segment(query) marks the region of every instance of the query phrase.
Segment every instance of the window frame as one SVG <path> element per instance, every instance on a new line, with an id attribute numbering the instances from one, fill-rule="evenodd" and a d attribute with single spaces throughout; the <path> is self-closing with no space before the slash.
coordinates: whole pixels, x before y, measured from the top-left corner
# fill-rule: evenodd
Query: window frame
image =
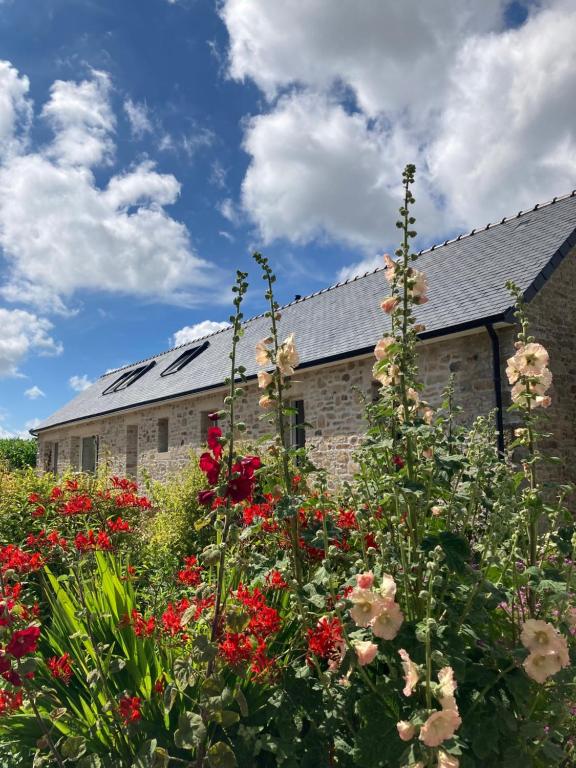
<path id="1" fill-rule="evenodd" d="M 206 341 L 201 344 L 190 348 L 186 350 L 163 370 L 160 375 L 162 377 L 172 375 L 179 372 L 208 348 L 210 342 Z"/>
<path id="2" fill-rule="evenodd" d="M 109 385 L 103 390 L 102 395 L 106 395 L 127 389 L 156 365 L 156 361 L 154 360 L 145 365 L 139 366 L 128 371 L 124 371 L 113 383 Z"/>
<path id="3" fill-rule="evenodd" d="M 157 453 L 169 453 L 169 417 L 163 417 L 157 419 Z M 165 434 L 160 430 L 165 430 Z"/>

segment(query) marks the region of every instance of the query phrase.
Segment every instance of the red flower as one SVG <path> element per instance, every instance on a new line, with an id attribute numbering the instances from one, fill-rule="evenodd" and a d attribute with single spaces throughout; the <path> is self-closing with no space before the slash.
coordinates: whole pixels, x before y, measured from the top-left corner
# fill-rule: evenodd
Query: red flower
<path id="1" fill-rule="evenodd" d="M 126 478 L 120 478 L 116 476 L 112 476 L 111 480 L 113 487 L 128 491 L 134 493 L 137 491 L 137 484 L 130 480 Z"/>
<path id="2" fill-rule="evenodd" d="M 71 499 L 61 507 L 61 514 L 66 515 L 70 515 L 81 514 L 85 512 L 89 512 L 93 506 L 91 498 L 85 494 L 80 494 Z"/>
<path id="3" fill-rule="evenodd" d="M 107 525 L 111 532 L 115 533 L 124 532 L 131 532 L 131 528 L 129 523 L 118 516 L 115 520 L 111 519 L 107 521 Z"/>
<path id="4" fill-rule="evenodd" d="M 44 516 L 46 512 L 45 507 L 41 505 L 38 505 L 32 512 L 32 517 L 38 518 Z"/>
<path id="5" fill-rule="evenodd" d="M 165 682 L 164 677 L 159 677 L 156 681 L 154 685 L 154 690 L 158 695 L 162 695 L 164 691 L 165 687 Z"/>
<path id="6" fill-rule="evenodd" d="M 66 489 L 69 490 L 74 491 L 78 490 L 79 486 L 78 481 L 76 480 L 72 481 L 67 479 L 66 484 Z"/>
<path id="7" fill-rule="evenodd" d="M 23 574 L 43 567 L 44 562 L 41 556 L 37 553 L 30 555 L 26 553 L 14 545 L 10 544 L 0 549 L 0 563 L 3 574 L 8 570 L 13 570 Z"/>
<path id="8" fill-rule="evenodd" d="M 378 545 L 374 533 L 367 533 L 365 536 L 365 544 L 366 548 L 368 548 L 372 547 L 376 549 L 378 549 Z"/>
<path id="9" fill-rule="evenodd" d="M 214 485 L 217 483 L 221 467 L 221 464 L 209 453 L 205 452 L 200 456 L 199 463 L 200 469 L 206 474 L 207 480 L 210 485 Z"/>
<path id="10" fill-rule="evenodd" d="M 23 697 L 21 692 L 11 693 L 4 689 L 0 689 L 0 715 L 19 709 L 22 705 L 23 701 Z"/>
<path id="11" fill-rule="evenodd" d="M 70 654 L 66 653 L 59 657 L 52 657 L 47 660 L 47 665 L 51 672 L 52 676 L 56 679 L 61 679 L 67 686 L 70 682 L 73 672 L 70 661 Z"/>
<path id="12" fill-rule="evenodd" d="M 240 583 L 235 594 L 238 600 L 247 608 L 250 615 L 250 619 L 247 630 L 253 634 L 259 639 L 264 638 L 280 629 L 281 623 L 280 617 L 277 610 L 267 605 L 265 597 L 259 589 L 255 588 L 251 591 Z"/>
<path id="13" fill-rule="evenodd" d="M 6 653 L 18 659 L 24 656 L 35 652 L 40 634 L 40 628 L 37 626 L 31 626 L 25 629 L 15 631 L 5 649 Z"/>
<path id="14" fill-rule="evenodd" d="M 341 529 L 346 530 L 350 530 L 357 529 L 358 525 L 355 512 L 350 510 L 340 510 L 336 521 L 336 525 Z"/>
<path id="15" fill-rule="evenodd" d="M 207 439 L 207 443 L 208 447 L 212 452 L 215 459 L 220 459 L 222 452 L 223 448 L 220 439 L 222 436 L 222 431 L 218 426 L 213 426 L 208 428 Z"/>
<path id="16" fill-rule="evenodd" d="M 343 632 L 340 620 L 336 617 L 330 619 L 327 617 L 322 617 L 315 628 L 307 630 L 308 638 L 308 652 L 322 658 L 334 658 L 339 654 L 343 645 Z"/>
<path id="17" fill-rule="evenodd" d="M 266 582 L 267 586 L 273 589 L 282 589 L 287 588 L 288 585 L 283 578 L 281 573 L 277 570 L 274 569 L 267 574 L 266 578 Z"/>
<path id="18" fill-rule="evenodd" d="M 39 494 L 34 492 L 35 493 L 30 493 L 28 497 L 28 500 L 30 504 L 37 504 L 40 502 L 41 498 Z"/>
<path id="19" fill-rule="evenodd" d="M 118 709 L 120 716 L 126 725 L 141 719 L 141 708 L 142 702 L 139 697 L 134 697 L 124 696 L 119 701 Z"/>
<path id="20" fill-rule="evenodd" d="M 51 500 L 54 501 L 63 495 L 63 490 L 59 487 L 57 486 L 52 489 L 50 497 Z"/>
<path id="21" fill-rule="evenodd" d="M 191 556 L 184 559 L 186 567 L 178 572 L 178 576 L 177 577 L 180 582 L 188 586 L 195 586 L 199 584 L 201 580 L 201 568 L 197 566 L 197 559 L 195 556 Z"/>
<path id="22" fill-rule="evenodd" d="M 233 666 L 237 666 L 243 662 L 247 662 L 251 659 L 253 650 L 252 644 L 246 633 L 234 633 L 226 632 L 223 641 L 219 643 L 219 650 L 229 664 Z"/>
<path id="23" fill-rule="evenodd" d="M 168 603 L 167 607 L 161 617 L 161 619 L 164 631 L 168 633 L 172 636 L 179 634 L 182 630 L 181 620 L 184 613 L 190 606 L 191 602 L 185 598 L 177 603 Z"/>
<path id="24" fill-rule="evenodd" d="M 392 460 L 394 465 L 399 469 L 400 469 L 404 467 L 405 463 L 404 459 L 400 456 L 398 455 L 394 455 Z"/>
<path id="25" fill-rule="evenodd" d="M 78 551 L 83 552 L 94 550 L 100 550 L 107 551 L 112 549 L 112 544 L 108 534 L 104 531 L 99 531 L 96 535 L 93 530 L 89 530 L 87 536 L 82 533 L 77 534 L 74 541 L 75 546 Z"/>
<path id="26" fill-rule="evenodd" d="M 132 625 L 135 635 L 139 637 L 148 637 L 154 634 L 155 628 L 155 620 L 154 616 L 147 619 L 140 613 L 137 610 L 133 609 L 131 613 Z"/>
<path id="27" fill-rule="evenodd" d="M 251 497 L 255 481 L 254 472 L 262 466 L 260 458 L 256 456 L 248 456 L 241 459 L 232 466 L 232 475 L 227 485 L 226 496 L 231 499 L 234 503 L 238 503 Z"/>
<path id="28" fill-rule="evenodd" d="M 198 500 L 199 504 L 206 505 L 210 505 L 216 496 L 216 492 L 213 490 L 203 490 L 198 493 Z"/>

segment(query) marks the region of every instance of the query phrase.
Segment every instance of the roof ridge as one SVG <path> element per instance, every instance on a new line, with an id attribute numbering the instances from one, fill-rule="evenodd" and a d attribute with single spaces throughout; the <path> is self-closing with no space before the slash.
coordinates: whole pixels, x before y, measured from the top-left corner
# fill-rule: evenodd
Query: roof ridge
<path id="1" fill-rule="evenodd" d="M 504 224 L 568 198 L 576 196 L 576 188 L 571 191 L 542 203 L 537 203 L 532 207 L 519 211 L 513 215 L 504 217 L 496 222 L 487 224 L 478 228 L 474 228 L 469 232 L 462 233 L 457 236 L 435 244 L 417 252 L 418 256 L 429 253 L 452 243 L 461 241 L 481 232 Z M 203 341 L 230 330 L 232 326 L 229 326 L 218 330 L 150 356 L 140 360 L 108 371 L 100 375 L 99 379 L 142 364 L 166 355 L 195 343 Z M 331 285 L 282 305 L 277 310 L 281 311 L 292 306 L 379 272 L 385 271 L 386 267 L 382 266 Z M 249 318 L 243 322 L 242 326 L 265 316 L 267 312 L 263 312 Z"/>

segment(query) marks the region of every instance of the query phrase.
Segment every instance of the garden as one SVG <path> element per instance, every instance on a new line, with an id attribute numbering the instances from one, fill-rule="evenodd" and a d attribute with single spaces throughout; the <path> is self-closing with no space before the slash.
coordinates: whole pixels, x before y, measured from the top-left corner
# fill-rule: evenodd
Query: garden
<path id="1" fill-rule="evenodd" d="M 427 281 L 412 250 L 414 166 L 406 166 L 398 225 L 402 241 L 394 259 L 387 257 L 389 293 L 381 302 L 390 329 L 375 345 L 374 378 L 381 384 L 378 401 L 365 404 L 369 429 L 356 457 L 357 475 L 335 491 L 304 448 L 289 447 L 289 389 L 298 374 L 298 338 L 279 338 L 274 272 L 265 256 L 255 254 L 267 301 L 270 332 L 256 347 L 261 418 L 270 425 L 267 437 L 252 445 L 235 413 L 238 400 L 246 396 L 244 369 L 236 364 L 236 349 L 243 332 L 242 304 L 248 288 L 247 275 L 239 271 L 234 289 L 228 395 L 208 430 L 206 448 L 181 475 L 165 485 L 100 474 L 38 475 L 32 468 L 0 468 L 0 767 L 5 768 L 297 768 L 537 768 L 574 766 L 576 730 L 574 565 L 576 545 L 572 487 L 544 485 L 546 409 L 553 406 L 548 352 L 531 334 L 520 292 L 512 285 L 518 327 L 517 347 L 506 368 L 517 429 L 503 456 L 498 451 L 492 417 L 461 425 L 449 380 L 438 408 L 425 402 L 418 376 L 416 307 L 428 301 Z"/>

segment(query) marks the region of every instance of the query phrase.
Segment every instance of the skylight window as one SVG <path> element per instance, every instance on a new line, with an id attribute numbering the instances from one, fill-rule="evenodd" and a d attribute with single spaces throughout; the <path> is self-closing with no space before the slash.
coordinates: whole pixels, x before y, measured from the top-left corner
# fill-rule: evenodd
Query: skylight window
<path id="1" fill-rule="evenodd" d="M 162 377 L 176 373 L 183 369 L 189 363 L 197 357 L 209 346 L 209 342 L 205 341 L 203 344 L 190 348 L 185 351 L 164 370 L 161 374 Z"/>
<path id="2" fill-rule="evenodd" d="M 155 366 L 156 362 L 152 360 L 152 362 L 124 372 L 110 385 L 101 394 L 106 395 L 126 389 L 145 374 L 153 367 Z"/>

